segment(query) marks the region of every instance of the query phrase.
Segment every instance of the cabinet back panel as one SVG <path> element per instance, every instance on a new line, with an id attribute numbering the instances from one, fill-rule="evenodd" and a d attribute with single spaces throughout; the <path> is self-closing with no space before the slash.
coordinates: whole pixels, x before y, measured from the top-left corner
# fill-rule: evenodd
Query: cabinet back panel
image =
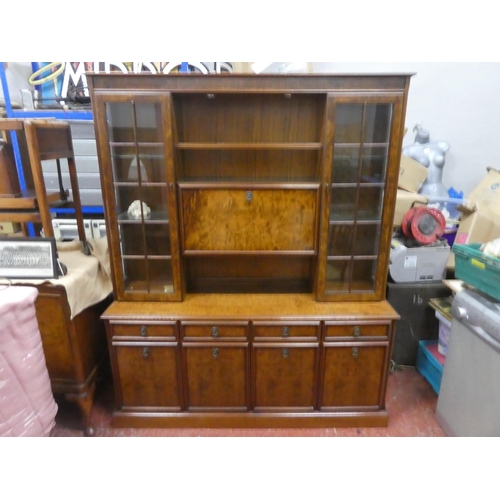
<path id="1" fill-rule="evenodd" d="M 312 257 L 302 256 L 247 256 L 226 255 L 222 256 L 200 256 L 185 258 L 185 267 L 188 292 L 205 293 L 217 292 L 222 293 L 281 293 L 285 292 L 296 293 L 310 293 L 312 289 L 313 262 Z"/>
<path id="2" fill-rule="evenodd" d="M 281 251 L 314 252 L 316 248 L 316 213 L 317 189 L 256 189 L 252 191 L 241 189 L 182 189 L 181 193 L 182 215 L 182 225 L 184 232 L 183 251 Z"/>
<path id="3" fill-rule="evenodd" d="M 319 164 L 319 151 L 315 150 L 230 150 L 181 150 L 177 151 L 178 177 L 181 181 L 205 180 L 210 181 L 220 180 L 243 181 L 320 181 Z"/>
<path id="4" fill-rule="evenodd" d="M 179 142 L 293 142 L 320 142 L 321 136 L 325 102 L 325 94 L 257 94 L 249 95 L 227 94 L 174 94 L 173 97 L 178 139 Z"/>

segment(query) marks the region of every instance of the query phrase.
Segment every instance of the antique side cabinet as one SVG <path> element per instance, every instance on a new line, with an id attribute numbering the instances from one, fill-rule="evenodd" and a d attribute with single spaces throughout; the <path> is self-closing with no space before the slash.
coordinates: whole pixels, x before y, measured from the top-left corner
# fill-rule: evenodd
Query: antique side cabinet
<path id="1" fill-rule="evenodd" d="M 94 115 L 115 299 L 102 316 L 106 324 L 116 397 L 115 426 L 303 427 L 388 425 L 385 396 L 396 313 L 384 299 L 407 97 L 411 75 L 227 75 L 90 74 L 88 78 Z"/>

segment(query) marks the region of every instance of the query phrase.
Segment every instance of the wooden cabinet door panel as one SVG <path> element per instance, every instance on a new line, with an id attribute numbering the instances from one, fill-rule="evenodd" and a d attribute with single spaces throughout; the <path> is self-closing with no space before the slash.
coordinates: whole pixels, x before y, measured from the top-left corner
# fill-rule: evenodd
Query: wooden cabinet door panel
<path id="1" fill-rule="evenodd" d="M 248 350 L 246 342 L 244 345 L 230 346 L 218 344 L 204 345 L 183 345 L 186 375 L 186 385 L 188 410 L 208 410 L 212 409 L 232 411 L 243 411 L 248 409 L 247 398 L 247 364 Z"/>
<path id="2" fill-rule="evenodd" d="M 254 251 L 281 251 L 314 253 L 316 249 L 316 223 L 317 189 L 250 189 L 181 189 L 182 217 L 184 236 L 183 243 L 185 252 Z"/>
<path id="3" fill-rule="evenodd" d="M 150 345 L 146 344 L 136 346 L 126 345 L 114 345 L 119 388 L 121 393 L 121 408 L 137 407 L 155 409 L 181 410 L 180 385 L 178 378 L 178 347 L 173 346 Z"/>
<path id="4" fill-rule="evenodd" d="M 307 343 L 306 347 L 289 345 L 271 346 L 258 345 L 254 346 L 254 361 L 255 409 L 293 410 L 297 411 L 314 409 L 316 397 L 316 380 L 318 347 Z"/>
<path id="5" fill-rule="evenodd" d="M 381 407 L 381 388 L 384 372 L 387 346 L 383 345 L 379 346 L 367 346 L 346 345 L 342 346 L 325 346 L 324 363 L 324 371 L 320 409 L 344 407 Z"/>

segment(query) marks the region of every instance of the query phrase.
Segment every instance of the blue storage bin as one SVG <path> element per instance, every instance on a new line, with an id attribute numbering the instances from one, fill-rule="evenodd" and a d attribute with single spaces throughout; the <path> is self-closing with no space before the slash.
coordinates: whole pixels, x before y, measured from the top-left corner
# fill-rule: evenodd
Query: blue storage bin
<path id="1" fill-rule="evenodd" d="M 431 352 L 429 349 L 430 345 L 437 349 L 438 340 L 421 340 L 418 347 L 416 363 L 416 369 L 430 384 L 436 393 L 439 394 L 443 370 L 443 366 Z"/>

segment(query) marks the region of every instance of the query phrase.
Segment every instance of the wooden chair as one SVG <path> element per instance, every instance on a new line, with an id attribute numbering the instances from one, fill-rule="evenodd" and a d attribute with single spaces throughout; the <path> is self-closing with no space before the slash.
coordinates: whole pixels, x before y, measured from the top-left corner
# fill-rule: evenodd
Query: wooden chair
<path id="1" fill-rule="evenodd" d="M 6 147 L 3 155 L 13 155 L 12 141 L 10 132 L 14 132 L 17 136 L 26 189 L 11 193 L 0 194 L 0 222 L 41 223 L 45 237 L 53 237 L 54 233 L 50 208 L 59 207 L 74 207 L 77 223 L 79 239 L 83 243 L 85 254 L 90 254 L 85 234 L 71 132 L 69 123 L 57 120 L 33 119 L 0 119 L 0 127 Z M 46 160 L 56 160 L 59 185 L 59 193 L 47 193 L 41 162 Z M 67 159 L 73 202 L 69 202 L 69 191 L 63 187 L 60 159 Z M 15 159 L 11 158 L 3 163 L 9 168 L 15 165 Z"/>

